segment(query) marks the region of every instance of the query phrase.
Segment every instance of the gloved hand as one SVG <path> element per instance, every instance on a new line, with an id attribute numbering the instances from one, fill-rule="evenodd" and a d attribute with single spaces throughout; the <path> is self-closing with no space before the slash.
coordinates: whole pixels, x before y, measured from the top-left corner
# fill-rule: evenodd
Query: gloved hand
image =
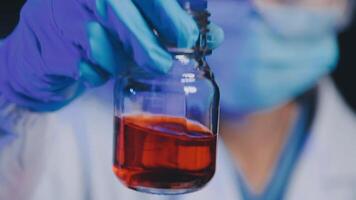
<path id="1" fill-rule="evenodd" d="M 99 86 L 106 82 L 110 77 L 127 73 L 151 73 L 162 74 L 167 72 L 170 68 L 172 60 L 171 55 L 165 51 L 161 42 L 183 48 L 193 47 L 198 36 L 199 31 L 194 21 L 180 6 L 176 1 L 168 0 L 78 0 L 28 0 L 22 10 L 20 21 L 16 29 L 0 46 L 0 93 L 10 101 L 22 106 L 39 111 L 55 110 L 65 105 L 81 93 L 85 87 Z M 160 39 L 155 35 L 152 29 L 156 29 Z"/>
<path id="2" fill-rule="evenodd" d="M 221 90 L 221 104 L 222 114 L 228 117 L 240 117 L 253 112 L 257 112 L 276 107 L 290 101 L 315 86 L 318 80 L 332 71 L 336 66 L 338 57 L 337 34 L 338 29 L 345 21 L 343 10 L 336 7 L 308 8 L 301 5 L 296 5 L 298 1 L 294 1 L 289 5 L 277 1 L 273 4 L 263 3 L 272 1 L 253 0 L 255 1 L 210 1 L 213 20 L 223 27 L 225 34 L 225 43 L 213 53 L 209 61 Z"/>

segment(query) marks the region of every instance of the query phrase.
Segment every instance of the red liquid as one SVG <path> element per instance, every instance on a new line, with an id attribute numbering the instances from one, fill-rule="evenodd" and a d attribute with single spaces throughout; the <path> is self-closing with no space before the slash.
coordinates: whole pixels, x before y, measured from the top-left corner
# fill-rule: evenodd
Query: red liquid
<path id="1" fill-rule="evenodd" d="M 116 141 L 114 163 L 114 172 L 122 181 L 127 186 L 132 189 L 154 193 L 168 193 L 172 194 L 189 192 L 197 190 L 206 184 L 213 177 L 215 170 L 216 148 L 216 136 L 208 129 L 202 125 L 182 118 L 165 116 L 149 115 L 130 115 L 122 118 L 116 118 Z"/>

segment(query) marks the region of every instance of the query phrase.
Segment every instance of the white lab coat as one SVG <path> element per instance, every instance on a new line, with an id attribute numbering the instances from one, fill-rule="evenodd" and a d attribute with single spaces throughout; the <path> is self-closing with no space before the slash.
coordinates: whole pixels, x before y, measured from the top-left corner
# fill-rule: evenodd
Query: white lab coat
<path id="1" fill-rule="evenodd" d="M 179 197 L 168 197 L 142 194 L 125 188 L 117 179 L 111 170 L 113 145 L 113 108 L 111 98 L 106 98 L 112 91 L 110 85 L 90 91 L 67 107 L 58 112 L 46 114 L 30 113 L 16 108 L 12 106 L 2 107 L 1 120 L 11 120 L 14 124 L 1 123 L 1 132 L 7 131 L 13 134 L 1 138 L 0 161 L 0 200 L 132 200 L 180 199 L 185 200 L 240 200 L 239 191 L 234 170 L 222 143 L 219 144 L 217 171 L 212 181 L 201 191 Z M 327 79 L 320 82 L 316 117 L 312 126 L 311 135 L 294 173 L 286 196 L 286 200 L 356 200 L 356 119 L 354 115 L 342 100 L 331 81 Z"/>

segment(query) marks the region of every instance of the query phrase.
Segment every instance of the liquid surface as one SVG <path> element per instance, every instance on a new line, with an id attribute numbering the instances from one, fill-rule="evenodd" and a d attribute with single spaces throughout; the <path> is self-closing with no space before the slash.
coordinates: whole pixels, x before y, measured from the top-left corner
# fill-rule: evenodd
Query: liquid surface
<path id="1" fill-rule="evenodd" d="M 212 177 L 215 171 L 216 147 L 216 136 L 209 129 L 202 125 L 183 118 L 165 116 L 149 115 L 130 115 L 120 118 L 115 118 L 116 125 L 115 129 L 116 139 L 114 162 L 114 171 L 124 184 L 130 188 L 147 192 L 166 194 L 184 193 L 194 191 L 205 185 Z"/>

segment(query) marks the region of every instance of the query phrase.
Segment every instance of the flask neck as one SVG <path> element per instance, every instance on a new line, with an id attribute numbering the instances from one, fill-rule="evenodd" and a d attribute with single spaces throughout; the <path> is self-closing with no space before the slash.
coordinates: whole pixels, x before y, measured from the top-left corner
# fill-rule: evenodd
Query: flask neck
<path id="1" fill-rule="evenodd" d="M 205 56 L 211 54 L 211 50 L 208 47 L 207 42 L 209 29 L 208 26 L 210 22 L 209 20 L 210 14 L 206 9 L 198 10 L 192 10 L 190 6 L 189 5 L 191 4 L 185 4 L 185 7 L 183 4 L 183 7 L 195 20 L 198 26 L 199 30 L 199 36 L 197 41 L 194 47 L 190 48 L 185 48 L 169 47 L 167 48 L 170 53 L 175 56 L 183 55 L 192 59 L 194 59 L 198 61 L 204 61 L 205 63 Z"/>

